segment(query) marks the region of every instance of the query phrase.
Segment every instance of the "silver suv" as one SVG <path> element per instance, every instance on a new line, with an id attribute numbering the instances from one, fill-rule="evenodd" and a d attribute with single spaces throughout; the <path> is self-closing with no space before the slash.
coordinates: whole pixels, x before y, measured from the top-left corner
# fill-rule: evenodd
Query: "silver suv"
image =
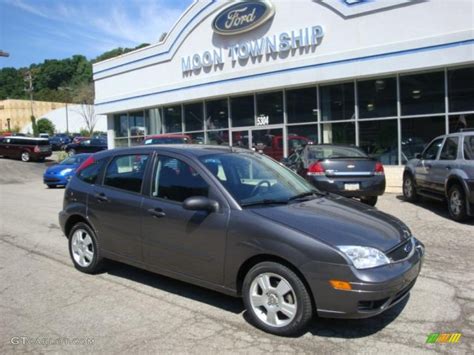
<path id="1" fill-rule="evenodd" d="M 424 150 L 422 154 L 418 154 L 415 159 L 410 160 L 405 167 L 403 178 L 403 193 L 406 200 L 414 202 L 421 196 L 443 201 L 447 200 L 450 217 L 457 221 L 463 221 L 469 216 L 474 216 L 474 130 L 469 129 L 435 138 Z"/>

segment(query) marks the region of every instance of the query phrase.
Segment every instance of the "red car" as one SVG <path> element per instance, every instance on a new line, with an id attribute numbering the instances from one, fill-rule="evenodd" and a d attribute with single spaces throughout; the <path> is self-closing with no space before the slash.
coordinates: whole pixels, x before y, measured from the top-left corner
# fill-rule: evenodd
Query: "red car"
<path id="1" fill-rule="evenodd" d="M 43 161 L 47 157 L 52 156 L 52 150 L 50 145 L 48 139 L 17 136 L 2 136 L 0 139 L 0 155 L 6 157 L 17 159 L 20 159 L 25 162 L 32 160 Z"/>
<path id="2" fill-rule="evenodd" d="M 159 135 L 147 136 L 143 142 L 144 145 L 159 144 L 191 144 L 192 142 L 192 137 L 188 135 L 182 134 L 161 134 Z"/>

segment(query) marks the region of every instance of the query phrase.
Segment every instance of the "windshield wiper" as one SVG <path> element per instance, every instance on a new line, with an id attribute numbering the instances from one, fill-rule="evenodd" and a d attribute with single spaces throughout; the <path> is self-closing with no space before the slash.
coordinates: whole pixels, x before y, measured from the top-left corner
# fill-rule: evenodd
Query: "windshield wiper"
<path id="1" fill-rule="evenodd" d="M 241 207 L 245 207 L 263 205 L 284 204 L 288 204 L 288 200 L 279 200 L 265 199 L 267 200 L 254 201 L 256 202 L 241 203 Z"/>
<path id="2" fill-rule="evenodd" d="M 312 191 L 299 194 L 292 197 L 287 200 L 288 202 L 300 199 L 307 197 L 316 195 L 319 196 L 327 196 L 328 194 L 327 192 L 323 192 L 314 190 Z"/>

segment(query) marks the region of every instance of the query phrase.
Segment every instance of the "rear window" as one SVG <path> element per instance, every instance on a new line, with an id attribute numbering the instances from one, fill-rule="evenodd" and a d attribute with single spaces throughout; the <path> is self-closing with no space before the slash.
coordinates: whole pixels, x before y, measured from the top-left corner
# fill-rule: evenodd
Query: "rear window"
<path id="1" fill-rule="evenodd" d="M 463 146 L 464 154 L 464 158 L 467 160 L 474 160 L 474 135 L 472 136 L 465 136 L 464 141 L 464 148 Z"/>
<path id="2" fill-rule="evenodd" d="M 308 148 L 307 157 L 310 161 L 326 159 L 347 158 L 365 158 L 368 156 L 363 152 L 356 148 L 349 147 L 329 146 L 312 146 Z"/>

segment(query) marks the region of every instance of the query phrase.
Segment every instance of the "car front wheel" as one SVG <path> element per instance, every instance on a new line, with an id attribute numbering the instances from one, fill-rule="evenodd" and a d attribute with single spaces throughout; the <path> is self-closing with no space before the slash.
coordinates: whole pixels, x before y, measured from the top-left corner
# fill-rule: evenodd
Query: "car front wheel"
<path id="1" fill-rule="evenodd" d="M 449 189 L 448 196 L 448 208 L 451 218 L 456 221 L 464 221 L 467 216 L 467 210 L 466 201 L 463 189 L 458 185 L 454 185 Z"/>
<path id="2" fill-rule="evenodd" d="M 82 272 L 92 274 L 97 273 L 103 267 L 103 259 L 100 253 L 99 244 L 94 232 L 87 224 L 80 222 L 74 226 L 69 234 L 69 249 L 70 255 L 75 267 Z"/>
<path id="3" fill-rule="evenodd" d="M 372 206 L 375 206 L 378 200 L 378 197 L 376 196 L 371 196 L 369 197 L 362 197 L 361 200 L 362 203 Z"/>
<path id="4" fill-rule="evenodd" d="M 405 199 L 410 202 L 415 202 L 419 199 L 417 192 L 416 193 L 416 188 L 413 177 L 411 175 L 407 174 L 403 176 L 403 194 Z"/>
<path id="5" fill-rule="evenodd" d="M 281 264 L 273 262 L 262 262 L 253 267 L 247 274 L 244 280 L 242 290 L 244 303 L 248 313 L 250 321 L 256 326 L 266 332 L 282 336 L 289 336 L 301 334 L 312 317 L 313 313 L 311 298 L 309 293 L 301 279 L 289 268 Z"/>

